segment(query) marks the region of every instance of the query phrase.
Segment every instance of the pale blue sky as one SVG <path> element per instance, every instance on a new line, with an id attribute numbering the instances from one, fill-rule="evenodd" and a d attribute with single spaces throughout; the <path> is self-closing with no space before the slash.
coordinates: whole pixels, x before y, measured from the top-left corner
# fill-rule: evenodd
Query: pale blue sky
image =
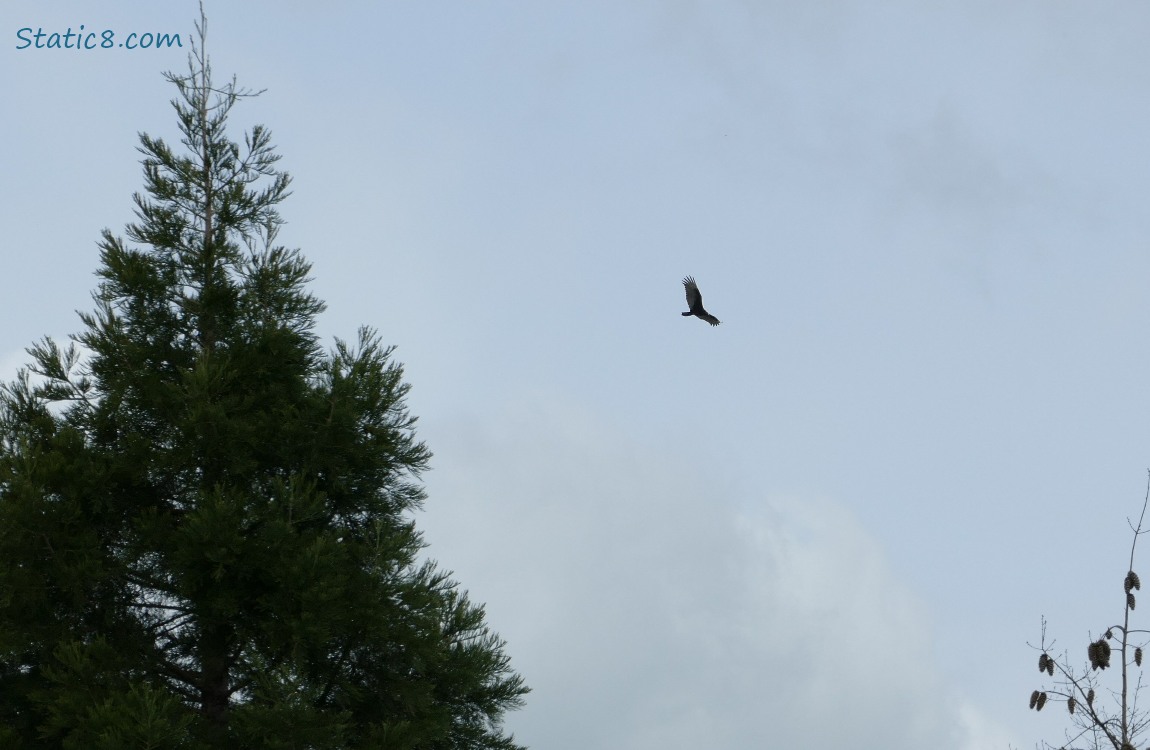
<path id="1" fill-rule="evenodd" d="M 232 3 L 208 1 L 209 47 L 216 73 L 268 93 L 235 109 L 233 126 L 269 125 L 295 183 L 281 240 L 312 260 L 325 339 L 373 324 L 406 366 L 421 435 L 435 453 L 423 526 L 430 550 L 487 609 L 533 693 L 507 725 L 534 748 L 585 750 L 717 747 L 1004 748 L 1060 739 L 1065 711 L 1028 712 L 1041 614 L 1060 644 L 1083 656 L 1088 635 L 1120 618 L 1129 516 L 1139 509 L 1150 464 L 1150 213 L 1150 6 L 1143 2 L 834 0 L 819 2 L 650 2 Z M 18 28 L 191 32 L 195 2 L 15 2 L 0 7 L 5 44 L 0 79 L 9 102 L 1 119 L 4 262 L 0 296 L 0 375 L 11 377 L 32 340 L 74 332 L 93 286 L 100 229 L 122 230 L 141 184 L 135 133 L 175 134 L 164 70 L 184 70 L 184 50 L 16 50 Z M 720 328 L 680 316 L 684 275 L 695 275 Z"/>

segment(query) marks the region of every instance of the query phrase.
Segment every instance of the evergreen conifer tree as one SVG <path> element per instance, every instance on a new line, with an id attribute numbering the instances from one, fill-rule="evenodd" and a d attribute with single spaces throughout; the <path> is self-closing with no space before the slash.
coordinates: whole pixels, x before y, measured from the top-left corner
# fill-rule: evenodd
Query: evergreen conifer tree
<path id="1" fill-rule="evenodd" d="M 68 347 L 47 339 L 28 349 L 34 362 L 0 392 L 0 747 L 90 750 L 142 748 L 518 748 L 502 729 L 502 714 L 521 705 L 526 689 L 478 607 L 437 566 L 416 559 L 423 543 L 409 515 L 425 498 L 417 481 L 431 454 L 415 437 L 400 366 L 369 328 L 327 353 L 312 331 L 323 304 L 305 290 L 309 266 L 298 253 L 275 244 L 290 177 L 279 169 L 268 131 L 257 125 L 240 144 L 227 139 L 229 111 L 245 94 L 232 83 L 216 88 L 204 49 L 203 17 L 187 75 L 171 75 L 183 150 L 141 134 L 145 185 L 126 239 L 103 232 L 96 306 Z"/>

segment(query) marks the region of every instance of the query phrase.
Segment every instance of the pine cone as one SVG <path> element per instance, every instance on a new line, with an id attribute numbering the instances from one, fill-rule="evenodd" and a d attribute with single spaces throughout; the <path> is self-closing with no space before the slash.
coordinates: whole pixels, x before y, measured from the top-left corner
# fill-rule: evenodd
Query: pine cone
<path id="1" fill-rule="evenodd" d="M 1041 692 L 1038 697 L 1036 705 L 1036 710 L 1041 711 L 1045 704 L 1047 699 L 1047 695 L 1045 692 Z"/>
<path id="2" fill-rule="evenodd" d="M 1030 697 L 1029 708 L 1034 709 L 1037 703 L 1040 694 L 1038 690 L 1034 690 Z"/>
<path id="3" fill-rule="evenodd" d="M 1135 608 L 1135 597 L 1133 593 L 1127 593 L 1127 605 L 1129 609 L 1133 611 Z"/>
<path id="4" fill-rule="evenodd" d="M 1135 662 L 1137 666 L 1141 666 L 1143 656 L 1143 652 L 1141 647 L 1137 647 L 1135 650 Z"/>
<path id="5" fill-rule="evenodd" d="M 1044 653 L 1040 655 L 1038 666 L 1040 672 L 1045 672 L 1047 668 L 1048 654 Z"/>
<path id="6" fill-rule="evenodd" d="M 1128 594 L 1131 590 L 1140 590 L 1140 580 L 1138 576 L 1134 571 L 1129 571 L 1125 578 L 1124 583 L 1125 590 Z"/>
<path id="7" fill-rule="evenodd" d="M 1087 699 L 1088 706 L 1092 707 L 1093 701 L 1095 697 L 1095 692 L 1093 688 L 1088 690 Z"/>
<path id="8" fill-rule="evenodd" d="M 1111 649 L 1108 643 L 1103 638 L 1088 645 L 1088 656 L 1093 669 L 1104 669 L 1108 667 L 1110 657 Z"/>
<path id="9" fill-rule="evenodd" d="M 1047 662 L 1047 671 L 1051 677 L 1054 675 L 1055 662 L 1053 658 L 1049 658 Z"/>
<path id="10" fill-rule="evenodd" d="M 1067 699 L 1067 704 L 1069 713 L 1073 714 L 1075 710 L 1076 702 L 1075 698 L 1072 696 Z"/>

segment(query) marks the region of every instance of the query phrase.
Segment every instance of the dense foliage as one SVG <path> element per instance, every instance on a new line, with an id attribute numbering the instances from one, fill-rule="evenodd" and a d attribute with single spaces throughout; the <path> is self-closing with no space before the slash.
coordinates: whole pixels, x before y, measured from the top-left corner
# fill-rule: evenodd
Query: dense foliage
<path id="1" fill-rule="evenodd" d="M 187 75 L 171 75 L 183 149 L 141 134 L 145 185 L 126 239 L 103 233 L 96 306 L 68 347 L 46 339 L 30 349 L 34 363 L 0 395 L 0 746 L 20 748 L 515 748 L 499 722 L 528 692 L 483 616 L 446 574 L 416 558 L 423 545 L 410 516 L 425 498 L 417 481 L 431 454 L 414 436 L 400 367 L 370 329 L 325 353 L 312 330 L 323 305 L 305 290 L 309 267 L 298 253 L 276 245 L 278 205 L 288 194 L 289 176 L 278 170 L 268 131 L 256 126 L 237 144 L 225 135 L 228 113 L 245 95 L 235 84 L 214 88 L 201 36 Z"/>

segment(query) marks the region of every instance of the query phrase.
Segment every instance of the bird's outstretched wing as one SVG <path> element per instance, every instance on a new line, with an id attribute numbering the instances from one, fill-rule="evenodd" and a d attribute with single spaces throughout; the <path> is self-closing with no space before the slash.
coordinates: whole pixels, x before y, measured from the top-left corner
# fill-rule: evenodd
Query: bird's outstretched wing
<path id="1" fill-rule="evenodd" d="M 702 296 L 695 281 L 692 276 L 688 276 L 683 279 L 688 307 L 692 315 L 702 307 Z"/>

